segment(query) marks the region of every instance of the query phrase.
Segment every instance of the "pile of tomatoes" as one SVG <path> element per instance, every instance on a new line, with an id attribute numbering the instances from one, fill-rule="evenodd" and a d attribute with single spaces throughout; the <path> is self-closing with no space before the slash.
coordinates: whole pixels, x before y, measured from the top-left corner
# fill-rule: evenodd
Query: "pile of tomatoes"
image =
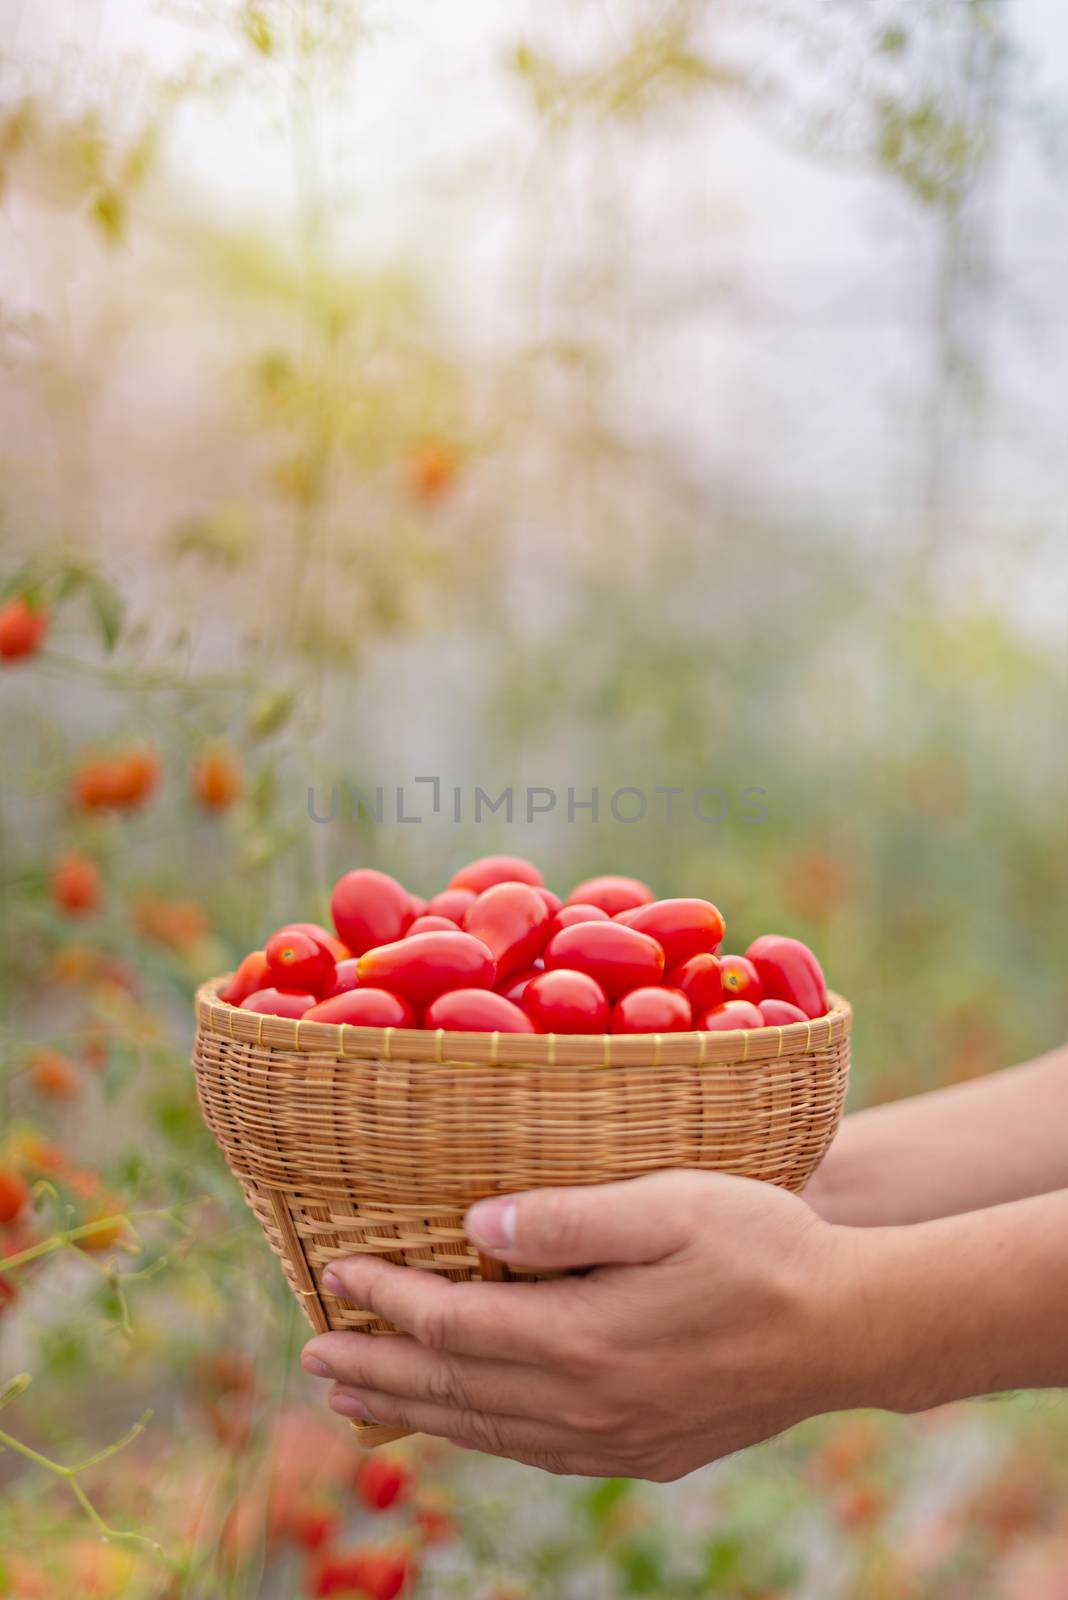
<path id="1" fill-rule="evenodd" d="M 331 908 L 336 934 L 314 923 L 288 923 L 247 957 L 220 993 L 223 1000 L 256 1013 L 359 1026 L 563 1034 L 633 1034 L 744 1029 L 806 1021 L 827 1013 L 829 996 L 816 955 L 797 939 L 776 935 L 760 936 L 743 955 L 720 954 L 726 923 L 714 904 L 698 897 L 657 900 L 648 885 L 630 877 L 604 876 L 581 882 L 561 902 L 534 865 L 518 857 L 496 856 L 473 861 L 455 875 L 447 887 L 425 903 L 391 876 L 371 868 L 347 872 L 334 887 Z"/>

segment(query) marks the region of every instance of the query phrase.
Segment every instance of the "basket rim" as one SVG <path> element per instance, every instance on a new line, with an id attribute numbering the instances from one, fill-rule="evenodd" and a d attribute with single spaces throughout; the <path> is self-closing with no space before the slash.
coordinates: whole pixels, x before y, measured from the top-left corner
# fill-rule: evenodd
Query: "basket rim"
<path id="1" fill-rule="evenodd" d="M 519 1034 L 418 1029 L 377 1028 L 276 1017 L 243 1010 L 219 999 L 219 991 L 232 975 L 226 973 L 199 986 L 194 1004 L 200 1029 L 234 1043 L 245 1043 L 282 1052 L 367 1060 L 542 1067 L 607 1067 L 637 1065 L 702 1065 L 715 1062 L 754 1062 L 809 1055 L 838 1046 L 851 1030 L 852 1009 L 845 997 L 828 990 L 829 1010 L 823 1017 L 782 1026 L 702 1032 L 697 1030 L 660 1034 Z"/>

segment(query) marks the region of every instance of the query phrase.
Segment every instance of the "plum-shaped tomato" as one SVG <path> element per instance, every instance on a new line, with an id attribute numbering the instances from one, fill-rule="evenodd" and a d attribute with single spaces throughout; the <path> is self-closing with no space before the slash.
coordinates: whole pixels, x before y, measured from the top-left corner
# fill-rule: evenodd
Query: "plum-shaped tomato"
<path id="1" fill-rule="evenodd" d="M 424 1015 L 425 1028 L 477 1032 L 535 1033 L 536 1029 L 527 1014 L 511 1000 L 498 993 L 483 989 L 459 989 L 442 994 L 428 1006 Z"/>
<path id="2" fill-rule="evenodd" d="M 551 921 L 548 907 L 534 886 L 516 882 L 494 884 L 478 896 L 465 915 L 464 929 L 487 945 L 496 962 L 497 982 L 528 966 L 541 954 L 547 939 Z"/>
<path id="3" fill-rule="evenodd" d="M 608 1001 L 599 984 L 587 973 L 575 970 L 559 969 L 540 973 L 527 986 L 523 998 L 524 1008 L 539 1032 L 565 1034 L 602 1033 L 607 1030 L 610 1013 Z"/>
<path id="4" fill-rule="evenodd" d="M 238 1007 L 249 995 L 270 985 L 271 979 L 266 954 L 264 950 L 256 950 L 245 956 L 225 987 L 220 992 L 219 999 Z"/>
<path id="5" fill-rule="evenodd" d="M 336 963 L 329 949 L 312 935 L 288 926 L 280 929 L 269 938 L 265 947 L 266 958 L 271 978 L 278 987 L 293 990 L 305 989 L 321 995 L 329 992 L 334 987 Z"/>
<path id="6" fill-rule="evenodd" d="M 420 933 L 431 932 L 454 932 L 458 931 L 456 923 L 450 918 L 444 916 L 427 913 L 423 913 L 414 918 L 403 937 L 409 938 Z"/>
<path id="7" fill-rule="evenodd" d="M 679 989 L 657 986 L 649 986 L 632 990 L 618 1000 L 612 1010 L 611 1031 L 618 1034 L 664 1033 L 689 1030 L 692 1026 L 692 1010 L 687 996 Z"/>
<path id="8" fill-rule="evenodd" d="M 611 920 L 608 913 L 600 907 L 589 903 L 570 903 L 560 908 L 552 917 L 549 926 L 549 939 L 564 928 L 583 922 Z"/>
<path id="9" fill-rule="evenodd" d="M 530 981 L 541 973 L 544 969 L 543 962 L 514 974 L 495 986 L 495 991 L 517 1004 L 521 1004 L 525 990 Z"/>
<path id="10" fill-rule="evenodd" d="M 581 922 L 563 929 L 555 936 L 545 950 L 546 969 L 564 968 L 585 973 L 595 979 L 610 1000 L 615 1000 L 630 989 L 661 983 L 664 971 L 664 952 L 656 940 L 643 933 L 610 920 Z"/>
<path id="11" fill-rule="evenodd" d="M 468 863 L 455 874 L 448 884 L 449 889 L 465 888 L 480 894 L 495 884 L 506 882 L 518 882 L 537 887 L 543 885 L 543 876 L 536 866 L 522 858 L 510 856 L 488 856 Z"/>
<path id="12" fill-rule="evenodd" d="M 412 918 L 411 896 L 395 878 L 374 869 L 356 869 L 342 876 L 335 886 L 331 901 L 331 913 L 339 936 L 351 954 L 358 957 L 372 947 L 400 939 Z"/>
<path id="13" fill-rule="evenodd" d="M 491 952 L 480 940 L 467 933 L 457 930 L 450 932 L 428 932 L 377 947 L 360 956 L 357 969 L 361 984 L 382 987 L 402 996 L 421 1011 L 441 993 L 460 988 L 491 988 L 495 978 L 495 966 Z"/>
<path id="14" fill-rule="evenodd" d="M 425 913 L 448 918 L 458 926 L 462 926 L 464 917 L 469 906 L 474 902 L 476 895 L 473 889 L 460 888 L 444 890 L 432 897 L 427 904 Z"/>
<path id="15" fill-rule="evenodd" d="M 697 1026 L 700 1031 L 712 1031 L 759 1028 L 765 1025 L 760 1011 L 752 1002 L 741 1000 L 731 1000 L 704 1014 L 699 1020 Z"/>
<path id="16" fill-rule="evenodd" d="M 590 904 L 600 907 L 608 916 L 613 917 L 622 911 L 629 910 L 654 901 L 654 893 L 646 884 L 634 878 L 614 875 L 603 875 L 586 880 L 573 888 L 567 897 L 565 904 Z"/>
<path id="17" fill-rule="evenodd" d="M 760 1004 L 764 997 L 764 990 L 758 972 L 753 964 L 747 957 L 736 955 L 724 955 L 720 958 L 724 1000 L 747 1000 L 756 1005 Z"/>
<path id="18" fill-rule="evenodd" d="M 305 1013 L 304 1020 L 338 1024 L 350 1024 L 355 1026 L 413 1028 L 417 1026 L 417 1018 L 410 1004 L 401 997 L 382 989 L 364 986 L 332 996 L 320 1002 Z"/>
<path id="19" fill-rule="evenodd" d="M 657 940 L 663 947 L 668 967 L 673 968 L 700 952 L 715 953 L 723 937 L 725 929 L 724 919 L 718 909 L 708 900 L 689 898 L 677 898 L 657 901 L 615 914 L 615 920 L 623 925 L 642 932 Z"/>
<path id="20" fill-rule="evenodd" d="M 805 1014 L 798 1006 L 786 1001 L 770 998 L 759 1002 L 759 1008 L 765 1025 L 780 1027 L 807 1021 Z"/>
<path id="21" fill-rule="evenodd" d="M 668 985 L 683 990 L 690 1002 L 693 1015 L 698 1016 L 722 1003 L 724 998 L 720 959 L 710 952 L 700 952 L 669 972 L 665 981 Z"/>
<path id="22" fill-rule="evenodd" d="M 799 940 L 787 936 L 765 935 L 752 942 L 745 955 L 757 970 L 766 998 L 786 1001 L 799 1007 L 808 1019 L 824 1016 L 828 1009 L 828 996 L 823 971 L 814 953 Z"/>
<path id="23" fill-rule="evenodd" d="M 308 991 L 291 991 L 273 987 L 267 987 L 246 997 L 240 1008 L 256 1013 L 291 1018 L 301 1018 L 317 1001 L 317 996 Z"/>

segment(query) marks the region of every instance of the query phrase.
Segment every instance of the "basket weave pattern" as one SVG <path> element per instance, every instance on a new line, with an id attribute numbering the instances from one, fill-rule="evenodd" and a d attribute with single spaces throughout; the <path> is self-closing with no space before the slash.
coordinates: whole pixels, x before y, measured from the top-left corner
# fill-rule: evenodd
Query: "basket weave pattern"
<path id="1" fill-rule="evenodd" d="M 606 1036 L 451 1034 L 304 1023 L 245 1012 L 218 1001 L 219 979 L 199 990 L 193 1063 L 203 1115 L 315 1330 L 396 1331 L 372 1314 L 324 1292 L 321 1273 L 335 1259 L 362 1252 L 455 1279 L 514 1275 L 479 1256 L 462 1232 L 463 1213 L 478 1198 L 536 1187 L 606 1182 L 673 1167 L 725 1171 L 800 1191 L 827 1150 L 841 1117 L 848 1079 L 851 1008 L 835 995 L 827 1018 L 739 1033 Z"/>

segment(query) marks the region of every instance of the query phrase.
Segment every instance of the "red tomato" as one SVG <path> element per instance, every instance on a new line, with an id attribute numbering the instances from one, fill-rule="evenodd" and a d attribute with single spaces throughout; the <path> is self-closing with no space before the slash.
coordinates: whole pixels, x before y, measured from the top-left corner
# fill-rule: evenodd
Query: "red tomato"
<path id="1" fill-rule="evenodd" d="M 823 971 L 814 953 L 800 941 L 786 936 L 764 935 L 752 943 L 746 953 L 760 977 L 765 995 L 770 999 L 784 1000 L 798 1006 L 808 1019 L 825 1015 L 828 1009 L 828 997 Z"/>
<path id="2" fill-rule="evenodd" d="M 210 812 L 228 809 L 240 795 L 242 784 L 242 773 L 238 758 L 231 752 L 223 750 L 205 751 L 194 763 L 191 770 L 191 784 L 193 793 L 202 808 Z"/>
<path id="3" fill-rule="evenodd" d="M 730 1000 L 706 1013 L 699 1019 L 697 1026 L 700 1031 L 713 1031 L 758 1028 L 764 1026 L 764 1020 L 757 1006 L 746 1000 Z"/>
<path id="4" fill-rule="evenodd" d="M 323 998 L 329 998 L 355 990 L 359 986 L 358 965 L 357 958 L 350 957 L 342 961 L 338 961 L 335 971 L 335 980 L 333 988 Z"/>
<path id="5" fill-rule="evenodd" d="M 275 987 L 266 987 L 248 996 L 241 1003 L 240 1008 L 261 1014 L 300 1019 L 317 1001 L 317 996 L 310 992 L 285 990 Z"/>
<path id="6" fill-rule="evenodd" d="M 515 882 L 495 884 L 478 896 L 465 915 L 464 929 L 487 945 L 496 962 L 498 981 L 528 966 L 541 954 L 546 942 L 550 925 L 550 912 L 544 900 L 533 886 Z"/>
<path id="7" fill-rule="evenodd" d="M 426 933 L 380 946 L 361 955 L 357 969 L 361 983 L 384 987 L 408 1000 L 421 1010 L 439 995 L 456 988 L 491 988 L 495 978 L 495 965 L 490 951 L 481 941 L 469 934 L 454 931 Z"/>
<path id="8" fill-rule="evenodd" d="M 353 956 L 360 956 L 372 947 L 393 942 L 401 938 L 412 917 L 410 895 L 396 879 L 374 869 L 357 869 L 342 876 L 335 886 L 331 901 L 331 913 L 339 936 Z"/>
<path id="9" fill-rule="evenodd" d="M 584 922 L 611 920 L 608 913 L 598 906 L 586 903 L 569 904 L 561 908 L 551 919 L 549 930 L 550 939 L 563 928 Z"/>
<path id="10" fill-rule="evenodd" d="M 524 1008 L 539 1032 L 572 1034 L 581 1033 L 602 1033 L 607 1030 L 610 1016 L 608 1001 L 602 988 L 589 974 L 577 970 L 558 969 L 537 974 L 528 984 L 523 997 Z"/>
<path id="11" fill-rule="evenodd" d="M 88 915 L 99 907 L 103 893 L 101 876 L 98 868 L 92 860 L 78 852 L 68 852 L 57 859 L 52 870 L 52 892 L 56 905 L 70 916 Z"/>
<path id="12" fill-rule="evenodd" d="M 482 989 L 460 989 L 443 994 L 431 1003 L 424 1014 L 424 1027 L 431 1029 L 441 1028 L 461 1031 L 484 1032 L 534 1033 L 536 1029 L 530 1019 L 517 1003 L 494 991 Z"/>
<path id="13" fill-rule="evenodd" d="M 473 889 L 460 888 L 441 891 L 429 900 L 426 907 L 427 913 L 448 918 L 458 926 L 462 925 L 467 910 L 477 897 Z"/>
<path id="14" fill-rule="evenodd" d="M 250 953 L 243 959 L 228 983 L 220 992 L 219 999 L 238 1007 L 249 995 L 265 988 L 270 984 L 270 974 L 265 951 L 259 950 Z"/>
<path id="15" fill-rule="evenodd" d="M 507 856 L 489 856 L 469 863 L 457 872 L 449 882 L 448 889 L 466 888 L 479 894 L 496 884 L 504 882 L 518 882 L 537 887 L 543 885 L 543 876 L 536 866 L 522 858 Z"/>
<path id="16" fill-rule="evenodd" d="M 319 1550 L 330 1541 L 338 1528 L 340 1521 L 338 1513 L 330 1507 L 304 1504 L 299 1504 L 283 1512 L 282 1525 L 285 1533 L 293 1544 L 305 1550 Z"/>
<path id="17" fill-rule="evenodd" d="M 0 660 L 10 662 L 33 655 L 39 648 L 46 632 L 48 623 L 48 612 L 42 608 L 31 606 L 25 596 L 19 595 L 11 598 L 0 607 Z"/>
<path id="18" fill-rule="evenodd" d="M 425 913 L 416 916 L 406 931 L 404 937 L 411 937 L 420 933 L 437 931 L 442 932 L 457 932 L 457 924 L 450 918 L 443 916 Z"/>
<path id="19" fill-rule="evenodd" d="M 757 971 L 752 962 L 745 957 L 734 955 L 722 955 L 721 960 L 722 982 L 725 1000 L 747 1000 L 758 1006 L 764 997 L 763 987 Z"/>
<path id="20" fill-rule="evenodd" d="M 334 995 L 315 1004 L 304 1015 L 304 1020 L 357 1026 L 414 1028 L 418 1025 L 416 1016 L 410 1004 L 400 997 L 383 989 L 365 986 Z"/>
<path id="21" fill-rule="evenodd" d="M 651 986 L 632 990 L 617 1001 L 613 1009 L 611 1019 L 611 1032 L 619 1034 L 661 1033 L 690 1030 L 693 1022 L 691 1006 L 687 996 L 679 989 L 657 986 Z"/>
<path id="22" fill-rule="evenodd" d="M 338 938 L 321 925 L 313 922 L 294 922 L 286 924 L 287 928 L 296 929 L 309 935 L 326 948 L 337 962 L 351 958 L 351 952 Z"/>
<path id="23" fill-rule="evenodd" d="M 582 922 L 561 930 L 545 949 L 546 970 L 561 968 L 587 973 L 596 980 L 609 999 L 613 1000 L 631 989 L 662 982 L 665 963 L 664 952 L 656 940 L 643 933 L 610 920 Z"/>
<path id="24" fill-rule="evenodd" d="M 428 908 L 426 898 L 412 893 L 409 896 L 409 909 L 412 916 L 417 917 L 426 913 Z"/>
<path id="25" fill-rule="evenodd" d="M 669 968 L 676 966 L 698 953 L 715 952 L 725 933 L 724 920 L 718 909 L 706 899 L 677 898 L 657 901 L 616 914 L 615 920 L 621 924 L 649 935 L 662 945 Z"/>
<path id="26" fill-rule="evenodd" d="M 500 984 L 496 985 L 495 991 L 517 1004 L 521 1004 L 527 984 L 544 970 L 543 962 L 533 966 L 513 975 Z"/>
<path id="27" fill-rule="evenodd" d="M 721 1004 L 724 998 L 719 957 L 707 952 L 701 952 L 672 970 L 665 980 L 668 985 L 683 990 L 690 1002 L 693 1015 L 697 1016 Z"/>
<path id="28" fill-rule="evenodd" d="M 402 1549 L 396 1551 L 366 1548 L 347 1551 L 330 1550 L 321 1557 L 312 1575 L 312 1592 L 317 1600 L 336 1595 L 358 1597 L 362 1600 L 396 1600 L 415 1571 L 413 1559 L 409 1551 Z"/>
<path id="29" fill-rule="evenodd" d="M 562 903 L 560 898 L 555 892 L 543 885 L 536 885 L 537 892 L 542 896 L 551 914 L 558 912 Z"/>
<path id="30" fill-rule="evenodd" d="M 25 1204 L 29 1196 L 28 1186 L 17 1172 L 6 1170 L 0 1170 L 0 1224 L 8 1224 L 14 1220 Z"/>
<path id="31" fill-rule="evenodd" d="M 335 982 L 336 963 L 330 951 L 313 936 L 288 926 L 277 930 L 267 941 L 265 950 L 268 967 L 273 982 L 280 987 L 291 990 L 307 989 L 321 995 L 330 992 Z"/>
<path id="32" fill-rule="evenodd" d="M 773 998 L 760 1001 L 759 1006 L 765 1025 L 774 1026 L 786 1026 L 807 1020 L 804 1012 L 797 1006 L 789 1002 Z"/>
<path id="33" fill-rule="evenodd" d="M 574 887 L 567 897 L 565 904 L 591 904 L 599 907 L 612 917 L 623 911 L 637 908 L 654 901 L 654 892 L 640 880 L 624 876 L 606 875 L 586 880 Z"/>
<path id="34" fill-rule="evenodd" d="M 395 1457 L 374 1455 L 359 1462 L 354 1485 L 358 1497 L 367 1509 L 374 1511 L 384 1511 L 407 1498 L 412 1484 L 412 1474 L 406 1465 Z"/>

